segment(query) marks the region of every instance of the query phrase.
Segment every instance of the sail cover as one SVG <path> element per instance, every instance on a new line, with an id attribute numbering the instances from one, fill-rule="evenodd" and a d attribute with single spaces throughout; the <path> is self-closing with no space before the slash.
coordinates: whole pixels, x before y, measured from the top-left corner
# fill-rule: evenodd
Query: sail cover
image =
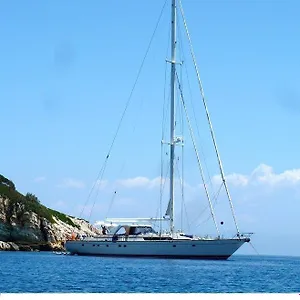
<path id="1" fill-rule="evenodd" d="M 170 199 L 168 204 L 166 212 L 165 211 L 165 216 L 170 216 L 172 207 L 172 203 L 171 199 Z"/>

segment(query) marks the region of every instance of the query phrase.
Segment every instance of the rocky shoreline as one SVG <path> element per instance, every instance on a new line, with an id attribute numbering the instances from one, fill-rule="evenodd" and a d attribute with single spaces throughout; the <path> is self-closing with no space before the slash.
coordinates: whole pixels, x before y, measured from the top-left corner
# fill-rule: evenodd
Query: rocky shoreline
<path id="1" fill-rule="evenodd" d="M 87 236 L 91 237 L 99 235 L 100 231 L 84 220 L 70 217 L 76 226 L 69 225 L 54 217 L 55 222 L 51 223 L 32 212 L 29 212 L 30 216 L 27 223 L 23 224 L 14 223 L 6 224 L 0 220 L 0 251 L 65 251 L 64 245 L 66 240 L 71 237 L 72 233 L 78 234 L 82 236 Z M 1 196 L 0 198 L 0 204 L 1 202 Z"/>
<path id="2" fill-rule="evenodd" d="M 100 231 L 84 219 L 76 218 L 43 206 L 35 195 L 28 193 L 24 195 L 17 191 L 13 182 L 1 175 L 0 176 L 0 251 L 65 251 L 64 243 L 72 234 L 91 237 L 99 235 Z"/>
<path id="3" fill-rule="evenodd" d="M 65 251 L 63 244 L 58 245 L 60 244 L 42 243 L 37 243 L 33 244 L 29 243 L 22 243 L 6 242 L 0 241 L 0 251 L 33 251 L 37 252 L 44 251 Z"/>

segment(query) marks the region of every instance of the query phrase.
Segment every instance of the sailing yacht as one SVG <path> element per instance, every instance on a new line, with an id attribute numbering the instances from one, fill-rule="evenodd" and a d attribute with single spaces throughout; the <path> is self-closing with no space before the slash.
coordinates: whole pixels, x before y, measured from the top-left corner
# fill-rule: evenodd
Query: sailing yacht
<path id="1" fill-rule="evenodd" d="M 103 222 L 97 223 L 103 227 L 103 234 L 96 237 L 89 237 L 67 240 L 65 244 L 66 250 L 72 254 L 83 255 L 116 256 L 152 257 L 167 258 L 219 259 L 227 259 L 245 243 L 250 241 L 250 234 L 245 234 L 241 233 L 238 227 L 231 198 L 225 177 L 210 118 L 204 96 L 201 82 L 189 34 L 187 28 L 182 7 L 180 0 L 171 0 L 171 58 L 168 62 L 171 64 L 170 77 L 171 81 L 170 102 L 170 139 L 167 143 L 169 148 L 169 163 L 170 167 L 169 172 L 169 200 L 166 212 L 164 216 L 159 218 L 107 219 Z M 217 232 L 216 237 L 200 236 L 186 234 L 181 231 L 176 231 L 175 226 L 174 202 L 175 198 L 174 188 L 175 182 L 174 174 L 175 170 L 175 149 L 178 144 L 183 145 L 183 138 L 176 136 L 175 130 L 176 128 L 175 111 L 175 99 L 178 92 L 181 99 L 184 110 L 186 109 L 184 105 L 183 94 L 176 70 L 178 62 L 176 60 L 176 52 L 177 38 L 176 33 L 177 13 L 179 10 L 181 13 L 189 42 L 193 61 L 202 98 L 219 167 L 222 182 L 228 198 L 236 230 L 236 234 L 230 238 L 225 238 L 220 235 L 210 196 L 204 180 L 204 175 L 199 156 L 195 148 L 195 150 L 201 176 L 204 182 L 203 186 L 208 200 L 212 218 L 214 222 Z M 168 222 L 169 228 L 167 232 L 159 231 L 154 230 L 153 222 Z"/>

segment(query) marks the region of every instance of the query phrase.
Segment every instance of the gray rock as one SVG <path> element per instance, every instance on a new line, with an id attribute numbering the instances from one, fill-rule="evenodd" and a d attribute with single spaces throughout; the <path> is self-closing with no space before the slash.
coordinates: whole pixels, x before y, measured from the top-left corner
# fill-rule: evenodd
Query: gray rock
<path id="1" fill-rule="evenodd" d="M 7 251 L 11 250 L 11 246 L 9 244 L 2 241 L 0 241 L 0 250 L 3 251 Z"/>
<path id="2" fill-rule="evenodd" d="M 10 245 L 10 250 L 13 251 L 19 251 L 19 249 L 18 245 L 12 242 L 10 242 L 6 243 Z"/>
<path id="3" fill-rule="evenodd" d="M 24 211 L 24 205 L 21 203 L 15 203 L 11 204 L 10 200 L 0 195 L 0 242 L 1 240 L 0 250 L 12 250 L 31 251 L 35 249 L 43 251 L 50 251 L 51 249 L 64 250 L 64 242 L 70 237 L 72 233 L 88 236 L 96 236 L 101 233 L 93 227 L 85 220 L 69 217 L 77 227 L 74 227 L 66 223 L 55 217 L 53 217 L 53 223 L 46 219 L 31 211 Z M 11 216 L 8 219 L 7 216 Z"/>

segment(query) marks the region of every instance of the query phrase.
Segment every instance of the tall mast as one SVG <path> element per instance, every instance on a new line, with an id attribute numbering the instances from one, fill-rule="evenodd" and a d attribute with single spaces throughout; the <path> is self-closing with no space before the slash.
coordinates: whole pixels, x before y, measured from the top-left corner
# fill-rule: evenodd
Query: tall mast
<path id="1" fill-rule="evenodd" d="M 176 0 L 172 0 L 171 17 L 172 23 L 171 28 L 172 26 L 171 41 L 171 98 L 170 121 L 170 203 L 170 231 L 173 237 L 174 229 L 174 169 L 175 147 L 175 143 L 176 145 L 175 138 L 175 95 L 176 91 L 175 86 L 175 81 L 176 49 L 176 42 L 177 44 L 176 37 Z"/>

